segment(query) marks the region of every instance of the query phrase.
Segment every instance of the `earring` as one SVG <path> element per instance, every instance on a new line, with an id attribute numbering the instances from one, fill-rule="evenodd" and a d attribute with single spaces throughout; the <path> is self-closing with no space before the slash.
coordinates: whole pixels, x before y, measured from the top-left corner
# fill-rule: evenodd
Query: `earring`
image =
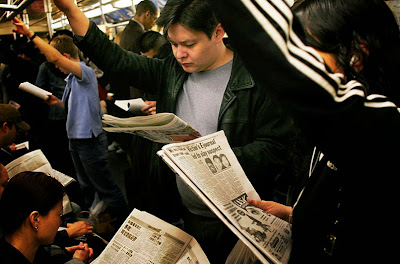
<path id="1" fill-rule="evenodd" d="M 38 226 L 35 226 L 35 231 L 38 231 Z"/>

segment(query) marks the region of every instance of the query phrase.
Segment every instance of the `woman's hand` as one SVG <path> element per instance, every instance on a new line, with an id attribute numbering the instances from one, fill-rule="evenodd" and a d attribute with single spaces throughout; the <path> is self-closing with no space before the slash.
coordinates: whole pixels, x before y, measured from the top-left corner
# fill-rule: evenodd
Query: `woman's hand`
<path id="1" fill-rule="evenodd" d="M 89 247 L 87 243 L 84 243 L 80 242 L 79 245 L 66 248 L 67 251 L 71 254 L 73 254 L 73 258 L 75 258 L 79 259 L 84 262 L 87 263 L 91 262 L 93 257 L 93 249 Z"/>
<path id="2" fill-rule="evenodd" d="M 248 203 L 263 210 L 268 213 L 276 216 L 288 222 L 289 222 L 291 213 L 292 215 L 292 207 L 287 206 L 271 201 L 255 201 L 248 197 L 247 199 Z"/>
<path id="3" fill-rule="evenodd" d="M 72 238 L 84 235 L 93 233 L 93 226 L 92 226 L 88 223 L 84 221 L 78 221 L 74 223 L 69 223 L 68 222 L 66 231 L 67 231 L 69 237 Z"/>

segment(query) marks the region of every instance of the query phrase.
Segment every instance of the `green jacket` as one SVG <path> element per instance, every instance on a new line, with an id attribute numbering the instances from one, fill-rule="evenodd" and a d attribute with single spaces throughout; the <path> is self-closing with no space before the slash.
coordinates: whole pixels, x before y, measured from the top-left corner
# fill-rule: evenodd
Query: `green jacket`
<path id="1" fill-rule="evenodd" d="M 235 52 L 231 76 L 224 95 L 220 110 L 218 122 L 218 129 L 224 131 L 232 148 L 244 170 L 257 191 L 263 199 L 272 199 L 270 193 L 273 181 L 286 161 L 288 134 L 291 128 L 291 121 L 270 98 L 267 94 L 265 89 L 258 87 Z M 162 60 L 152 59 L 123 50 L 116 44 L 108 40 L 108 37 L 104 34 L 91 22 L 89 29 L 85 37 L 77 42 L 78 47 L 101 69 L 112 77 L 127 81 L 132 86 L 144 90 L 157 96 L 157 112 L 170 112 L 175 113 L 178 96 L 188 75 L 172 55 Z M 154 154 L 151 162 L 155 166 L 160 163 L 160 159 Z M 156 150 L 160 149 L 161 145 L 154 143 Z"/>

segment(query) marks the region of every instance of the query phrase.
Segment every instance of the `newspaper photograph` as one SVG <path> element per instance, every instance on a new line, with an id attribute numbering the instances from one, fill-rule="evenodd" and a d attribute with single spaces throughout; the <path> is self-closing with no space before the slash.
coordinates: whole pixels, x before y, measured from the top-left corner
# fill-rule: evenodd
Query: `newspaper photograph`
<path id="1" fill-rule="evenodd" d="M 125 263 L 146 264 L 150 263 L 155 264 L 159 263 L 168 264 L 172 264 L 177 263 L 183 257 L 187 259 L 202 259 L 202 262 L 179 262 L 182 263 L 209 263 L 199 244 L 191 236 L 175 226 L 171 225 L 156 217 L 150 214 L 134 209 L 125 221 L 98 258 L 91 263 L 102 264 L 109 264 L 114 263 L 123 264 Z"/>
<path id="2" fill-rule="evenodd" d="M 187 142 L 166 145 L 158 153 L 166 162 L 212 210 L 218 216 L 217 209 L 225 218 L 224 224 L 227 218 L 233 227 L 239 232 L 259 250 L 264 255 L 270 260 L 260 259 L 264 264 L 270 261 L 276 263 L 288 263 L 291 247 L 291 229 L 290 224 L 247 203 L 247 196 L 255 200 L 260 200 L 259 196 L 246 176 L 231 148 L 223 131 L 216 133 Z M 209 206 L 211 202 L 214 206 L 214 210 Z M 261 254 L 256 254 L 258 258 Z"/>
<path id="3" fill-rule="evenodd" d="M 189 125 L 172 113 L 159 113 L 154 115 L 130 117 L 131 118 L 120 118 L 109 115 L 103 115 L 103 124 L 108 125 L 102 128 L 107 132 L 122 133 L 131 133 L 145 138 L 155 142 L 164 143 L 185 142 L 200 137 L 200 134 Z"/>

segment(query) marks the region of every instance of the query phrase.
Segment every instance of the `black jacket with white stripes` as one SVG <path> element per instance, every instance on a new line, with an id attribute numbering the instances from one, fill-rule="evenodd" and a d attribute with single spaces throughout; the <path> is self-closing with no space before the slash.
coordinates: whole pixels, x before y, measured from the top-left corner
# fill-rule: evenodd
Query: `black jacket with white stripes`
<path id="1" fill-rule="evenodd" d="M 293 26 L 297 21 L 287 4 L 282 0 L 218 0 L 212 2 L 232 42 L 233 47 L 237 50 L 257 83 L 274 93 L 285 106 L 290 110 L 306 136 L 325 154 L 320 166 L 314 170 L 293 212 L 293 246 L 290 263 L 361 263 L 364 259 L 369 262 L 385 263 L 396 258 L 397 223 L 394 219 L 396 206 L 399 202 L 398 190 L 396 182 L 399 175 L 397 152 L 400 147 L 400 116 L 397 106 L 382 95 L 373 94 L 367 95 L 362 85 L 355 81 L 344 82 L 342 75 L 329 73 L 325 66 L 321 57 L 311 48 L 304 45 L 295 31 Z M 254 186 L 257 190 L 263 186 Z"/>

